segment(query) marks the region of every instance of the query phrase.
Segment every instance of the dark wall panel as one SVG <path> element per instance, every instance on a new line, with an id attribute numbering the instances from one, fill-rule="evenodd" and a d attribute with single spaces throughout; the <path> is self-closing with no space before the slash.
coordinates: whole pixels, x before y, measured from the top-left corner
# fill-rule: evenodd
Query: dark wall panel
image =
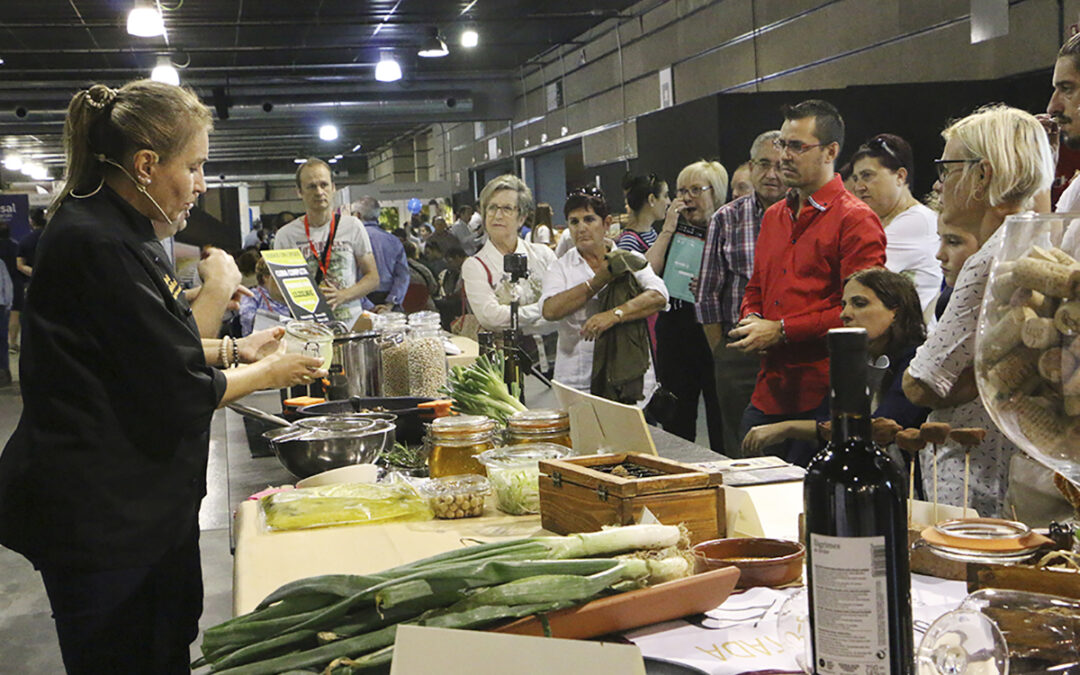
<path id="1" fill-rule="evenodd" d="M 985 81 L 861 86 L 830 90 L 718 95 L 658 111 L 637 120 L 640 171 L 654 172 L 672 181 L 682 166 L 701 158 L 719 159 L 729 171 L 748 158 L 749 148 L 756 135 L 771 128 L 779 128 L 783 120 L 780 106 L 811 98 L 823 98 L 838 106 L 848 128 L 839 168 L 863 141 L 877 133 L 890 132 L 902 136 L 912 144 L 915 156 L 915 194 L 920 197 L 931 189 L 933 182 L 932 160 L 940 155 L 943 144 L 940 133 L 949 120 L 964 116 L 985 103 L 1003 102 L 1035 113 L 1043 112 L 1050 94 L 1050 70 L 1043 70 L 1005 79 Z"/>

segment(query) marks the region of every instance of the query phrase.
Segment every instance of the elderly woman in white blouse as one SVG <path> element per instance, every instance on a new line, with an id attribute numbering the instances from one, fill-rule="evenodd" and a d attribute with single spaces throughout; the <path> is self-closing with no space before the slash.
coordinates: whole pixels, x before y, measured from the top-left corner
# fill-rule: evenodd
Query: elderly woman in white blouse
<path id="1" fill-rule="evenodd" d="M 552 265 L 544 279 L 541 302 L 544 319 L 558 322 L 559 339 L 554 376 L 560 383 L 584 391 L 590 391 L 595 340 L 607 330 L 622 322 L 644 319 L 665 308 L 668 301 L 668 290 L 649 264 L 633 274 L 644 290 L 632 299 L 607 311 L 600 311 L 600 302 L 595 296 L 613 279 L 605 256 L 613 245 L 606 235 L 612 220 L 602 193 L 593 187 L 570 193 L 564 208 L 568 226 L 575 245 Z M 656 387 L 654 370 L 651 364 L 644 377 L 642 406 L 647 401 Z"/>
<path id="2" fill-rule="evenodd" d="M 539 302 L 544 274 L 555 261 L 554 253 L 548 246 L 524 241 L 518 234 L 534 207 L 533 195 L 527 185 L 517 176 L 506 174 L 491 180 L 480 193 L 480 208 L 488 240 L 475 255 L 468 258 L 462 266 L 462 278 L 469 307 L 481 326 L 486 330 L 500 331 L 510 327 L 511 319 L 509 275 L 504 275 L 504 256 L 514 253 L 527 257 L 529 276 L 518 283 L 519 303 L 519 327 L 525 335 L 542 335 L 555 333 L 554 325 L 543 318 Z"/>

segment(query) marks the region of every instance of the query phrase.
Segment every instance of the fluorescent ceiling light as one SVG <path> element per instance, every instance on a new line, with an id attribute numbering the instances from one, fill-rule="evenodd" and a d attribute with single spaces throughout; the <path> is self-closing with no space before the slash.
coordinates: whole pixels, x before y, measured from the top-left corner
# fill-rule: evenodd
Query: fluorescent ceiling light
<path id="1" fill-rule="evenodd" d="M 479 38 L 478 33 L 475 29 L 469 28 L 461 32 L 460 43 L 463 48 L 473 48 L 477 46 Z"/>
<path id="2" fill-rule="evenodd" d="M 353 150 L 350 151 L 354 153 L 358 151 L 362 148 L 362 144 L 357 143 L 352 149 Z"/>
<path id="3" fill-rule="evenodd" d="M 19 171 L 23 166 L 23 161 L 21 157 L 17 155 L 9 155 L 4 158 L 3 163 L 4 167 L 12 171 Z"/>
<path id="4" fill-rule="evenodd" d="M 401 66 L 392 56 L 384 55 L 376 66 L 375 73 L 376 80 L 383 82 L 392 82 L 400 80 L 402 76 Z"/>
<path id="5" fill-rule="evenodd" d="M 338 128 L 332 124 L 325 124 L 319 127 L 319 136 L 322 141 L 332 141 L 338 139 Z"/>
<path id="6" fill-rule="evenodd" d="M 155 81 L 178 86 L 180 82 L 179 73 L 171 61 L 168 56 L 159 56 L 157 63 L 151 74 L 151 79 Z"/>
<path id="7" fill-rule="evenodd" d="M 164 26 L 163 17 L 156 7 L 142 6 L 136 6 L 129 12 L 127 20 L 127 32 L 132 35 L 143 37 L 151 37 L 164 35 Z"/>
<path id="8" fill-rule="evenodd" d="M 338 160 L 337 158 L 332 158 L 328 160 L 329 165 L 330 164 L 335 164 L 339 161 Z"/>
<path id="9" fill-rule="evenodd" d="M 306 160 L 302 158 L 296 158 L 293 160 L 295 164 L 304 164 Z"/>
<path id="10" fill-rule="evenodd" d="M 445 57 L 449 52 L 447 46 L 440 36 L 437 28 L 432 28 L 428 37 L 422 44 L 421 48 L 418 52 L 418 55 L 425 58 L 438 58 Z"/>

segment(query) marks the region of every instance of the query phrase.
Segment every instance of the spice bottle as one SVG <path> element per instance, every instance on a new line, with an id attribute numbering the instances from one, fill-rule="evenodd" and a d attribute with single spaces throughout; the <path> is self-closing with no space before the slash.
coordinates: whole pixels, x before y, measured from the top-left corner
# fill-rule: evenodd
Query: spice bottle
<path id="1" fill-rule="evenodd" d="M 507 421 L 506 444 L 511 445 L 528 444 L 540 442 L 552 443 L 572 448 L 568 413 L 564 410 L 558 409 L 532 409 L 513 414 Z"/>
<path id="2" fill-rule="evenodd" d="M 474 457 L 495 447 L 494 436 L 495 422 L 486 416 L 476 415 L 462 415 L 435 419 L 431 424 L 426 441 L 430 448 L 428 462 L 431 477 L 437 477 L 464 474 L 486 474 L 485 467 Z"/>

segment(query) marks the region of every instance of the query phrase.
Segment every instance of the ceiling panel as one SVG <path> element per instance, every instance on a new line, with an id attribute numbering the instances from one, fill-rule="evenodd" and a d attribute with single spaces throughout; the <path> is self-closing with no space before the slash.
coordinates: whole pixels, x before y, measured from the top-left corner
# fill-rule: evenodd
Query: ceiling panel
<path id="1" fill-rule="evenodd" d="M 261 168 L 278 163 L 287 172 L 297 154 L 333 154 L 361 143 L 367 153 L 430 122 L 509 118 L 514 83 L 521 65 L 556 45 L 568 42 L 606 19 L 623 15 L 634 2 L 626 0 L 590 0 L 589 5 L 563 0 L 379 0 L 367 3 L 350 0 L 172 0 L 162 3 L 167 35 L 153 38 L 130 37 L 125 26 L 132 0 L 51 0 L 34 2 L 32 13 L 23 2 L 0 2 L 0 146 L 30 152 L 49 163 L 55 178 L 63 161 L 60 140 L 64 110 L 73 93 L 95 81 L 115 85 L 147 75 L 161 56 L 180 66 L 181 82 L 195 88 L 207 103 L 230 116 L 217 120 L 213 142 L 230 138 L 220 156 L 246 157 Z M 375 83 L 372 68 L 382 52 L 393 53 L 401 62 L 406 76 L 398 83 Z M 420 59 L 415 51 L 436 27 L 449 45 L 450 54 L 442 59 Z M 341 141 L 329 146 L 318 141 L 315 127 L 323 119 L 334 119 L 342 126 Z M 480 32 L 480 46 L 468 51 L 457 43 L 466 24 Z M 336 102 L 349 106 L 334 111 L 326 106 Z"/>

